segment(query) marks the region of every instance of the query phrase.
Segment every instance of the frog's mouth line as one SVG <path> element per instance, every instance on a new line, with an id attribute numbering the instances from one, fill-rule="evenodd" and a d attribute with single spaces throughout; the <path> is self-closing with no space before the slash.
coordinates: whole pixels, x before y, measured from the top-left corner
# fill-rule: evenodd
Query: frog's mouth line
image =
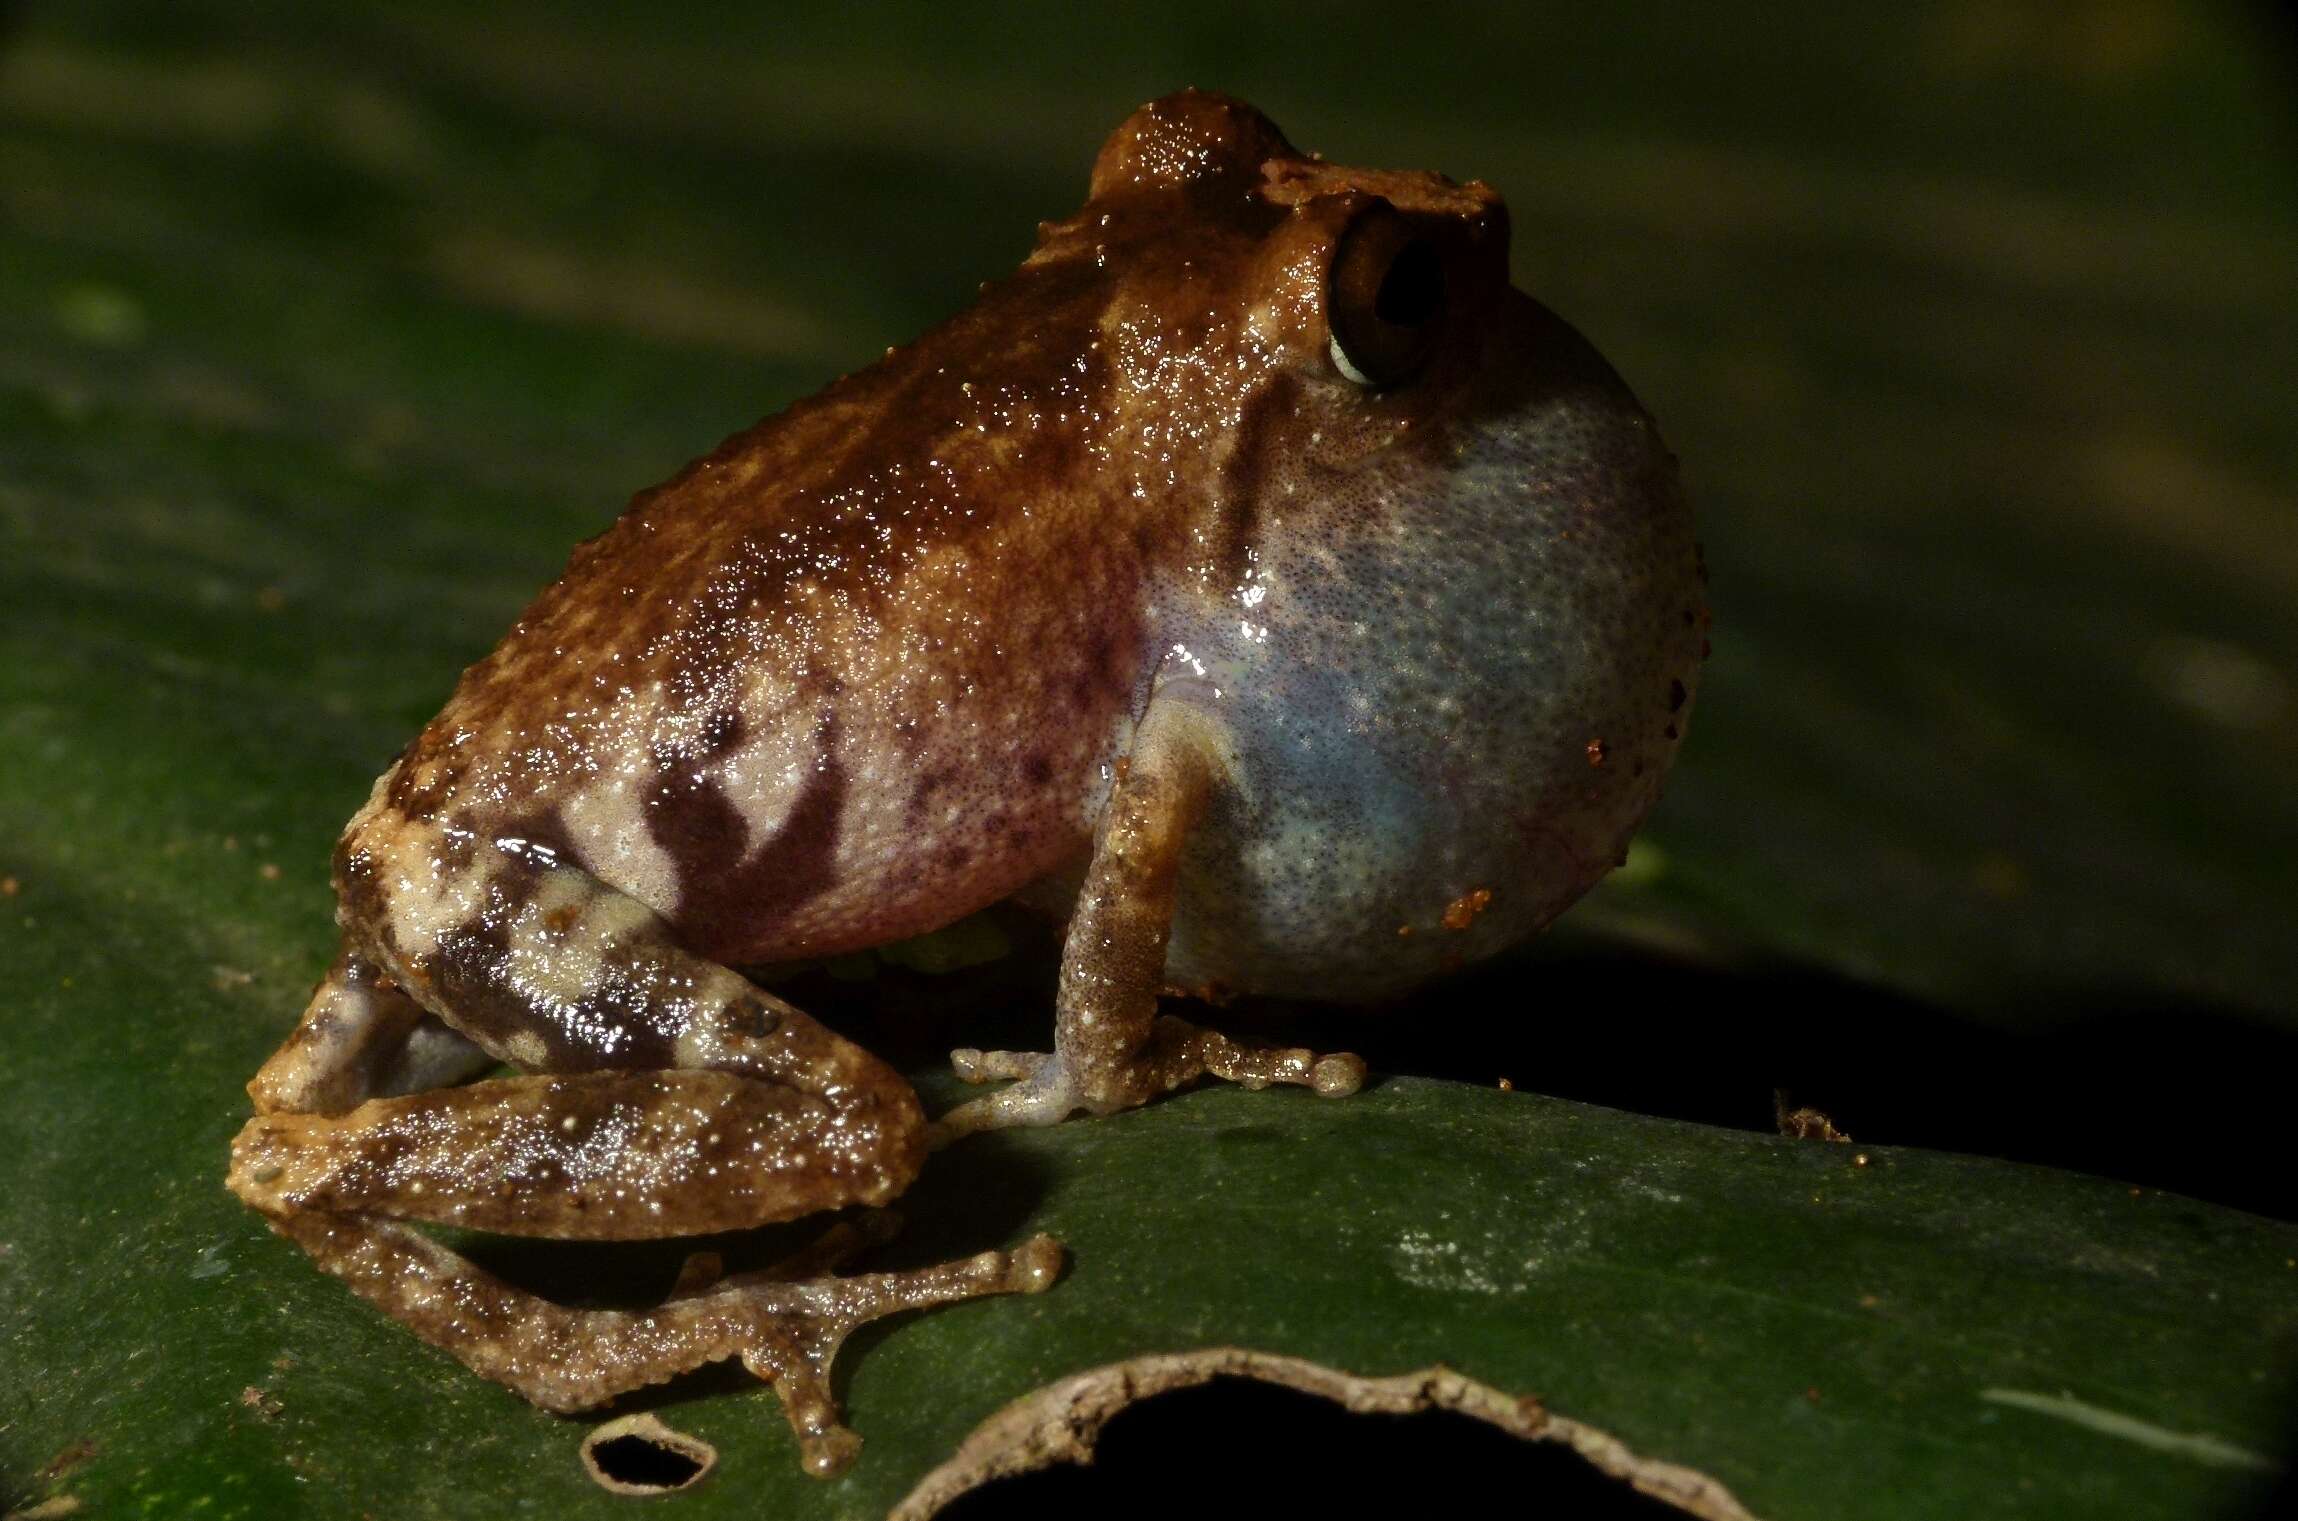
<path id="1" fill-rule="evenodd" d="M 1447 1411 L 1529 1442 L 1560 1444 L 1601 1476 L 1703 1521 L 1758 1521 L 1721 1483 L 1691 1468 L 1639 1455 L 1608 1433 L 1552 1412 L 1537 1397 L 1512 1395 L 1439 1366 L 1387 1377 L 1362 1377 L 1299 1358 L 1229 1346 L 1132 1358 L 1062 1379 L 1007 1405 L 968 1435 L 951 1458 L 932 1471 L 889 1513 L 888 1521 L 928 1521 L 957 1498 L 988 1483 L 1060 1464 L 1090 1464 L 1106 1423 L 1140 1402 L 1225 1379 L 1254 1381 L 1326 1400 L 1351 1416 L 1410 1416 Z M 1267 1441 L 1272 1463 L 1295 1473 L 1318 1459 L 1281 1441 Z M 1455 1477 L 1434 1467 L 1415 1476 L 1415 1482 L 1433 1490 Z M 1350 1463 L 1354 1480 L 1369 1478 Z"/>

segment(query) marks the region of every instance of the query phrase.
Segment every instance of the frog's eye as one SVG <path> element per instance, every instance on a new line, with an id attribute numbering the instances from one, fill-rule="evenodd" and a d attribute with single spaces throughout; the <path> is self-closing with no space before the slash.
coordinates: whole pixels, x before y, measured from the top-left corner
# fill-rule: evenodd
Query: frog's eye
<path id="1" fill-rule="evenodd" d="M 1343 376 L 1360 387 L 1387 388 L 1409 379 L 1427 358 L 1437 338 L 1446 302 L 1443 261 L 1437 248 L 1383 201 L 1355 218 L 1343 234 L 1328 272 L 1327 305 L 1332 361 Z"/>

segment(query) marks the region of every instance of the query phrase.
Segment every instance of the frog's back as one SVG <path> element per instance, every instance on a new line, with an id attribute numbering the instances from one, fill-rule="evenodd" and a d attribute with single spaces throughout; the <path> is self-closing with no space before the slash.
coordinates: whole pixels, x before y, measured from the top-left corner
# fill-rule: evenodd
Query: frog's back
<path id="1" fill-rule="evenodd" d="M 1092 293 L 1074 269 L 1027 270 L 955 322 L 739 436 L 637 499 L 605 533 L 585 543 L 410 747 L 352 831 L 371 826 L 379 809 L 491 840 L 512 839 L 560 853 L 674 921 L 695 948 L 724 960 L 759 961 L 833 952 L 925 930 L 1006 895 L 1079 852 L 1146 668 L 1139 611 L 1142 537 L 1113 531 L 1075 456 L 1089 446 L 1097 361 L 1076 335 Z"/>

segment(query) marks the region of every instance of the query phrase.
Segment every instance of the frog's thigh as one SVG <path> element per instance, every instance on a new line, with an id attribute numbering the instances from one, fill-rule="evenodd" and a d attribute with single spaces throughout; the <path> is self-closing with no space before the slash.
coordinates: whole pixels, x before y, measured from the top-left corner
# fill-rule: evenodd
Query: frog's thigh
<path id="1" fill-rule="evenodd" d="M 1219 741 L 1202 714 L 1184 704 L 1152 702 L 1105 811 L 1099 839 L 1066 934 L 1056 1010 L 1055 1050 L 1049 1054 L 962 1050 L 952 1053 L 958 1073 L 970 1081 L 1017 1079 L 1008 1088 L 958 1107 L 935 1126 L 938 1143 L 978 1130 L 1021 1124 L 1051 1124 L 1080 1111 L 1114 1113 L 1208 1075 L 1256 1088 L 1276 1083 L 1310 1086 L 1331 1097 L 1356 1091 L 1365 1071 L 1359 1057 L 1245 1043 L 1157 1013 L 1183 846 L 1226 773 Z"/>

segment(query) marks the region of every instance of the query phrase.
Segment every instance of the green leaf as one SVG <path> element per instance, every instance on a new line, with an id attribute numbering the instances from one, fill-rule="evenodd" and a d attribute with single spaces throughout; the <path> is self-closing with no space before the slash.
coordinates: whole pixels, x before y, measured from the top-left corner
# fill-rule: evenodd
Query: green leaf
<path id="1" fill-rule="evenodd" d="M 1182 2 L 1153 30 L 1087 6 L 983 21 L 956 8 L 560 8 L 117 2 L 28 15 L 0 50 L 0 1196 L 0 1510 L 74 1498 L 92 1515 L 608 1514 L 575 1457 L 582 1426 L 527 1409 L 351 1300 L 220 1189 L 246 1080 L 332 951 L 327 850 L 372 778 L 581 536 L 712 441 L 954 310 L 1077 200 L 1097 141 L 1134 102 L 1191 79 L 1244 93 L 1334 158 L 1482 175 L 1511 197 L 1519 280 L 1584 328 L 1637 386 L 1687 464 L 1714 568 L 1718 644 L 1682 768 L 1637 855 L 1541 949 L 1363 1027 L 1383 1071 L 1473 1075 L 1476 1085 L 1393 1079 L 1348 1102 L 1204 1091 L 1116 1119 L 970 1143 L 934 1160 L 886 1261 L 921 1262 L 1055 1231 L 1076 1257 L 1051 1294 L 956 1307 L 857 1335 L 840 1375 L 865 1456 L 835 1485 L 803 1480 L 772 1397 L 735 1374 L 679 1384 L 652 1408 L 722 1453 L 680 1514 L 877 1515 L 1005 1401 L 1097 1363 L 1229 1342 L 1374 1375 L 1443 1363 L 1722 1483 L 1758 1516 L 2200 1516 L 2247 1504 L 2293 1428 L 2298 1242 L 2290 1225 L 2128 1183 L 1889 1145 L 1851 1149 L 1637 1115 L 1650 1107 L 1762 1125 L 1769 1086 L 1822 1069 L 1862 1136 L 1948 1140 L 2283 1207 L 2240 1175 L 2275 1147 L 2298 985 L 2294 829 L 2298 284 L 2288 156 L 2257 146 L 2270 88 L 2232 22 L 2174 5 L 2089 8 L 2047 25 L 1992 25 L 1972 6 L 1873 14 L 1811 4 L 1644 17 L 1564 5 L 1399 27 L 1394 6 L 1333 7 L 1316 28 Z M 1042 1044 L 1050 985 L 990 924 L 802 984 L 909 1055 L 979 1037 L 964 1011 Z M 511 1270 L 566 1292 L 660 1290 L 675 1255 L 494 1248 Z M 1500 1074 L 1611 1099 L 1608 1110 L 1481 1086 Z"/>

